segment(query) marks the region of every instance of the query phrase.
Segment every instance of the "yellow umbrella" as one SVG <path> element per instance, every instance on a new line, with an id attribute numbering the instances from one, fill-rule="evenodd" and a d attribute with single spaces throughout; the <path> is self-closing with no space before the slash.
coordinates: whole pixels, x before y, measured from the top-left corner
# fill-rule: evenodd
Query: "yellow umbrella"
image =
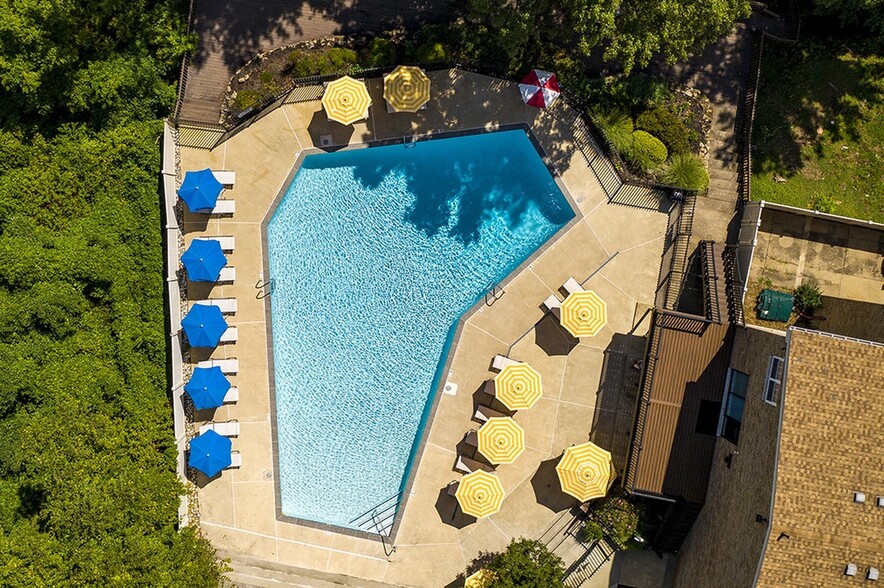
<path id="1" fill-rule="evenodd" d="M 569 447 L 565 452 L 556 468 L 560 483 L 563 491 L 573 496 L 582 502 L 604 496 L 607 492 L 614 478 L 610 453 L 591 442 Z"/>
<path id="2" fill-rule="evenodd" d="M 524 435 L 524 429 L 510 417 L 492 417 L 478 430 L 478 451 L 493 464 L 499 464 L 512 463 L 525 449 Z"/>
<path id="3" fill-rule="evenodd" d="M 483 588 L 495 578 L 495 573 L 492 571 L 485 568 L 481 568 L 476 572 L 467 577 L 465 580 L 464 588 Z"/>
<path id="4" fill-rule="evenodd" d="M 417 67 L 400 65 L 389 74 L 384 77 L 384 98 L 395 111 L 416 112 L 430 100 L 430 80 L 422 70 Z"/>
<path id="5" fill-rule="evenodd" d="M 539 373 L 526 363 L 509 364 L 494 378 L 495 386 L 495 395 L 509 410 L 517 410 L 531 408 L 542 395 L 541 377 Z"/>
<path id="6" fill-rule="evenodd" d="M 455 495 L 463 513 L 479 518 L 495 513 L 500 509 L 504 495 L 504 491 L 499 479 L 495 476 L 482 470 L 477 470 L 463 477 L 456 490 Z"/>
<path id="7" fill-rule="evenodd" d="M 606 323 L 606 303 L 592 290 L 571 293 L 561 305 L 561 323 L 574 337 L 595 336 Z"/>
<path id="8" fill-rule="evenodd" d="M 365 84 L 348 76 L 344 76 L 329 83 L 326 88 L 321 101 L 329 119 L 348 125 L 365 118 L 368 109 L 372 102 Z"/>

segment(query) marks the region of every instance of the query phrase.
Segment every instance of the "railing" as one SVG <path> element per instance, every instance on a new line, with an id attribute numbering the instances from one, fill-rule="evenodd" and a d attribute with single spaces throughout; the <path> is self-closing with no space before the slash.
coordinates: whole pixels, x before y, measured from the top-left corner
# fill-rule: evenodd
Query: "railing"
<path id="1" fill-rule="evenodd" d="M 575 562 L 566 569 L 564 583 L 569 588 L 579 588 L 595 574 L 618 550 L 609 544 L 604 538 L 598 541 Z"/>
<path id="2" fill-rule="evenodd" d="M 682 202 L 675 222 L 670 229 L 671 231 L 672 250 L 669 271 L 663 296 L 662 307 L 671 310 L 677 307 L 686 275 L 693 221 L 697 197 L 695 193 L 686 193 Z"/>
<path id="3" fill-rule="evenodd" d="M 662 325 L 659 324 L 660 318 L 660 313 L 655 312 L 655 319 L 652 324 L 649 336 L 649 346 L 645 362 L 645 368 L 639 396 L 637 400 L 629 459 L 623 481 L 623 487 L 630 491 L 634 486 L 635 475 L 642 446 L 643 431 L 646 420 L 655 373 L 656 363 L 658 358 Z"/>
<path id="4" fill-rule="evenodd" d="M 395 521 L 395 517 L 402 494 L 402 492 L 399 492 L 349 521 L 349 524 L 357 528 L 366 532 L 379 535 L 383 538 L 388 537 Z"/>
<path id="5" fill-rule="evenodd" d="M 179 84 L 178 84 L 176 101 L 170 118 L 175 121 L 179 118 L 185 95 L 186 86 L 188 78 L 188 72 L 192 59 L 192 54 L 188 54 L 182 57 L 179 76 Z M 186 30 L 188 35 L 192 34 L 193 17 L 195 4 L 195 0 L 191 0 L 189 4 L 189 9 L 187 21 L 187 26 Z"/>
<path id="6" fill-rule="evenodd" d="M 722 324 L 722 293 L 724 297 L 726 306 L 727 291 L 724 273 L 721 269 L 721 264 L 716 249 L 714 241 L 704 241 L 699 242 L 699 249 L 703 273 L 703 283 L 705 314 L 706 318 L 717 324 Z"/>
<path id="7" fill-rule="evenodd" d="M 744 287 L 742 282 L 739 264 L 738 245 L 727 245 L 724 251 L 724 265 L 727 290 L 727 302 L 731 319 L 736 325 L 745 326 L 745 321 L 742 292 Z"/>

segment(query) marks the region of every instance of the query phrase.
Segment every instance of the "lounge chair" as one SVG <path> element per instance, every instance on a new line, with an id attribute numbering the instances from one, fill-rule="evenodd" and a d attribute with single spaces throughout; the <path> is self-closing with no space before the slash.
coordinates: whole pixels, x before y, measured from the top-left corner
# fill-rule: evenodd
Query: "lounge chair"
<path id="1" fill-rule="evenodd" d="M 493 358 L 492 365 L 492 369 L 496 371 L 501 371 L 510 365 L 519 363 L 521 363 L 517 361 L 503 355 L 499 354 Z"/>
<path id="2" fill-rule="evenodd" d="M 235 314 L 237 311 L 237 300 L 234 298 L 225 298 L 221 299 L 207 299 L 194 301 L 194 305 L 215 306 L 219 308 L 223 314 Z"/>
<path id="3" fill-rule="evenodd" d="M 454 467 L 457 471 L 468 474 L 478 470 L 483 470 L 487 472 L 493 472 L 494 468 L 486 463 L 480 462 L 462 455 L 458 455 L 457 461 Z"/>
<path id="4" fill-rule="evenodd" d="M 464 438 L 464 442 L 469 446 L 478 447 L 478 433 L 474 430 L 470 430 L 465 434 Z"/>
<path id="5" fill-rule="evenodd" d="M 496 396 L 496 385 L 494 379 L 490 379 L 485 381 L 483 388 L 483 392 L 487 394 L 492 396 Z"/>
<path id="6" fill-rule="evenodd" d="M 232 326 L 227 328 L 220 338 L 219 343 L 223 344 L 228 343 L 235 343 L 238 339 L 238 332 L 237 327 Z"/>
<path id="7" fill-rule="evenodd" d="M 232 283 L 235 281 L 236 275 L 235 267 L 229 266 L 222 268 L 217 282 L 218 283 Z"/>
<path id="8" fill-rule="evenodd" d="M 223 402 L 226 404 L 235 403 L 239 400 L 238 388 L 232 385 L 228 390 L 224 397 Z"/>
<path id="9" fill-rule="evenodd" d="M 551 294 L 547 299 L 543 301 L 542 306 L 548 310 L 552 314 L 558 318 L 561 313 L 561 302 L 555 294 Z"/>
<path id="10" fill-rule="evenodd" d="M 235 238 L 232 236 L 214 236 L 210 237 L 197 237 L 193 240 L 210 240 L 218 241 L 221 247 L 222 251 L 229 252 L 234 251 L 235 245 Z"/>
<path id="11" fill-rule="evenodd" d="M 231 464 L 228 469 L 239 469 L 242 465 L 242 458 L 241 453 L 237 450 L 233 450 L 231 453 Z"/>
<path id="12" fill-rule="evenodd" d="M 218 199 L 215 206 L 212 210 L 211 208 L 210 214 L 217 215 L 233 215 L 235 212 L 235 201 L 232 199 Z"/>
<path id="13" fill-rule="evenodd" d="M 508 416 L 505 414 L 500 412 L 490 408 L 490 407 L 480 404 L 477 408 L 473 418 L 481 422 L 486 422 L 490 418 L 495 417 L 499 417 Z"/>
<path id="14" fill-rule="evenodd" d="M 217 422 L 211 421 L 201 426 L 199 432 L 200 436 L 210 430 L 212 430 L 220 435 L 227 437 L 238 437 L 240 433 L 240 423 L 235 420 L 223 422 Z"/>
<path id="15" fill-rule="evenodd" d="M 211 359 L 198 362 L 196 367 L 205 368 L 209 368 L 217 366 L 221 368 L 222 373 L 229 375 L 238 373 L 239 364 L 237 358 L 231 358 L 229 359 Z"/>
<path id="16" fill-rule="evenodd" d="M 235 183 L 235 171 L 221 170 L 212 170 L 212 173 L 216 180 L 217 180 L 226 188 L 232 188 Z"/>
<path id="17" fill-rule="evenodd" d="M 459 481 L 453 481 L 448 484 L 447 489 L 447 494 L 452 497 L 456 496 L 456 492 L 458 487 L 459 487 Z"/>
<path id="18" fill-rule="evenodd" d="M 562 288 L 568 295 L 578 292 L 584 291 L 584 289 L 580 283 L 576 281 L 573 277 L 569 277 L 569 279 L 563 284 Z"/>

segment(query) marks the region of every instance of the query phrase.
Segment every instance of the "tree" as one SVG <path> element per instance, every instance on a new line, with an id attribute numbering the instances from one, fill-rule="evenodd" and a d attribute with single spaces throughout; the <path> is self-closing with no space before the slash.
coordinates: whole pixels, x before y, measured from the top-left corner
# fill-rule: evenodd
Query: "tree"
<path id="1" fill-rule="evenodd" d="M 535 540 L 522 538 L 512 540 L 505 551 L 499 554 L 495 554 L 486 568 L 492 572 L 487 588 L 558 588 L 563 587 L 564 568 L 562 560 L 547 549 L 545 545 Z"/>

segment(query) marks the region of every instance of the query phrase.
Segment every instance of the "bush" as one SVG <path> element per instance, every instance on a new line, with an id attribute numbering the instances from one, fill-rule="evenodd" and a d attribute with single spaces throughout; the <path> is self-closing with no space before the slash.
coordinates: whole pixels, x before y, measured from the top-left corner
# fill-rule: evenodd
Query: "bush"
<path id="1" fill-rule="evenodd" d="M 383 67 L 393 65 L 397 60 L 397 49 L 395 44 L 391 40 L 380 38 L 374 38 L 371 42 L 368 48 L 365 62 L 368 67 Z"/>
<path id="2" fill-rule="evenodd" d="M 323 51 L 314 51 L 294 50 L 289 57 L 289 72 L 295 77 L 306 77 L 316 75 L 325 75 L 337 73 L 349 73 L 358 62 L 358 56 L 354 50 L 334 47 Z"/>
<path id="3" fill-rule="evenodd" d="M 584 537 L 596 540 L 607 537 L 621 548 L 627 548 L 637 531 L 641 514 L 639 508 L 625 497 L 614 494 L 610 494 L 592 505 L 589 512 L 589 519 L 584 526 Z"/>
<path id="4" fill-rule="evenodd" d="M 635 73 L 626 78 L 624 86 L 624 90 L 630 102 L 633 107 L 648 107 L 656 105 L 669 98 L 671 94 L 664 79 L 644 73 Z"/>
<path id="5" fill-rule="evenodd" d="M 672 156 L 665 166 L 661 175 L 661 180 L 667 185 L 679 188 L 701 192 L 707 189 L 709 182 L 709 176 L 702 159 L 692 154 L 686 153 L 680 153 Z"/>
<path id="6" fill-rule="evenodd" d="M 595 119 L 606 135 L 610 143 L 619 153 L 624 154 L 629 153 L 633 146 L 633 122 L 631 118 L 627 113 L 620 109 L 615 107 L 609 107 L 596 110 L 595 115 Z"/>
<path id="7" fill-rule="evenodd" d="M 805 312 L 822 306 L 822 294 L 818 285 L 814 283 L 804 283 L 795 289 L 793 293 L 794 304 L 796 309 L 800 312 Z"/>
<path id="8" fill-rule="evenodd" d="M 439 61 L 444 61 L 447 57 L 447 53 L 442 43 L 436 42 L 430 42 L 419 46 L 416 51 L 416 60 L 422 63 L 429 63 Z"/>
<path id="9" fill-rule="evenodd" d="M 237 110 L 241 111 L 256 105 L 262 100 L 263 96 L 260 92 L 253 90 L 245 89 L 237 92 L 233 102 Z"/>
<path id="10" fill-rule="evenodd" d="M 642 113 L 636 120 L 635 127 L 645 131 L 659 138 L 666 146 L 671 154 L 689 153 L 690 149 L 690 132 L 682 120 L 663 105 L 658 105 Z"/>
<path id="11" fill-rule="evenodd" d="M 560 557 L 550 552 L 546 546 L 538 541 L 521 538 L 512 540 L 504 553 L 492 554 L 493 560 L 485 567 L 494 575 L 484 585 L 488 588 L 563 588 L 564 565 Z"/>
<path id="12" fill-rule="evenodd" d="M 811 209 L 824 213 L 831 214 L 835 214 L 837 203 L 834 198 L 834 197 L 829 194 L 816 194 L 809 200 L 809 205 Z"/>
<path id="13" fill-rule="evenodd" d="M 657 168 L 666 160 L 668 153 L 665 145 L 658 139 L 645 131 L 639 130 L 633 133 L 633 140 L 632 145 L 625 155 L 632 164 L 644 171 L 649 171 Z"/>
<path id="14" fill-rule="evenodd" d="M 259 78 L 261 82 L 265 84 L 269 84 L 274 81 L 274 77 L 272 71 L 264 71 L 260 73 Z"/>

